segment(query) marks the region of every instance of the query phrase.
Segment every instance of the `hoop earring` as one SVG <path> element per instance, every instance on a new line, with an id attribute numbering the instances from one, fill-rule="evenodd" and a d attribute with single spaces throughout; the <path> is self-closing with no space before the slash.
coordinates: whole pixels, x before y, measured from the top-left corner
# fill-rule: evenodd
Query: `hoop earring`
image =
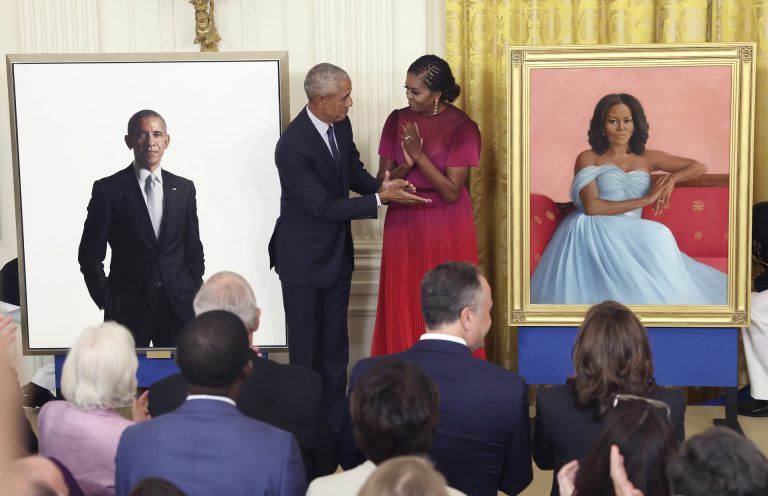
<path id="1" fill-rule="evenodd" d="M 439 99 L 435 99 L 434 104 L 434 108 L 433 115 L 436 115 L 438 112 L 438 105 Z"/>

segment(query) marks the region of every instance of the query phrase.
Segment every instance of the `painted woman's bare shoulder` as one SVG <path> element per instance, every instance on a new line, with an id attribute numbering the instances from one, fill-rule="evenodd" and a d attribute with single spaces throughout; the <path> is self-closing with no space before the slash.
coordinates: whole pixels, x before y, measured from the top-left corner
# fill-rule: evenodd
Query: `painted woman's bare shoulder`
<path id="1" fill-rule="evenodd" d="M 575 166 L 575 172 L 577 172 L 585 167 L 592 165 L 595 165 L 596 155 L 594 151 L 590 149 L 588 149 L 579 153 L 576 159 Z"/>

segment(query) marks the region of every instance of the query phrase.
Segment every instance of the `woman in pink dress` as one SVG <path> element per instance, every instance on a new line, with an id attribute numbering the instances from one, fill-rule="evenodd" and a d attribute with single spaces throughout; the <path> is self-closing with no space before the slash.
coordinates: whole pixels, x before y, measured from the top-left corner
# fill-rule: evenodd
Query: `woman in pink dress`
<path id="1" fill-rule="evenodd" d="M 378 305 L 371 355 L 379 355 L 400 352 L 414 344 L 425 331 L 420 302 L 420 283 L 424 274 L 440 263 L 451 261 L 478 263 L 476 232 L 471 202 L 465 186 L 470 167 L 479 166 L 481 137 L 478 127 L 464 112 L 450 104 L 459 96 L 460 90 L 447 63 L 436 55 L 426 55 L 417 59 L 408 69 L 405 86 L 408 107 L 392 111 L 384 125 L 379 150 L 380 159 L 379 178 L 388 170 L 391 178 L 405 178 L 415 186 L 419 196 L 431 199 L 431 203 L 405 206 L 390 204 L 385 218 Z M 484 357 L 484 350 L 480 349 L 475 356 Z"/>

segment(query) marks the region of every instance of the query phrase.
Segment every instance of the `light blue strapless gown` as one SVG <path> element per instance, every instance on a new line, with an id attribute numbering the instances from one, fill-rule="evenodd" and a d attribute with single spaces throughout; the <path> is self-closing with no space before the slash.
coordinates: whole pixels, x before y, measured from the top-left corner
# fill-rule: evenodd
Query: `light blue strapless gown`
<path id="1" fill-rule="evenodd" d="M 562 220 L 544 252 L 531 280 L 531 304 L 594 304 L 610 299 L 626 304 L 727 304 L 727 276 L 723 272 L 694 260 L 680 251 L 672 232 L 661 223 L 641 218 L 641 208 L 623 214 L 591 216 L 584 213 L 579 192 L 589 183 L 596 181 L 600 197 L 605 200 L 620 201 L 641 197 L 650 189 L 651 176 L 643 171 L 625 172 L 613 164 L 597 166 L 588 166 L 579 171 L 574 178 L 571 190 L 571 197 L 577 209 Z"/>

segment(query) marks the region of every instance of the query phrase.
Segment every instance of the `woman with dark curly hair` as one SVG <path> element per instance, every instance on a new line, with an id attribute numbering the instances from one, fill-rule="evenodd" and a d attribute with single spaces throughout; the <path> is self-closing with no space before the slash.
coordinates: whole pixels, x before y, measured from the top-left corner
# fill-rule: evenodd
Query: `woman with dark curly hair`
<path id="1" fill-rule="evenodd" d="M 670 419 L 676 439 L 680 441 L 684 440 L 684 421 L 685 403 L 680 392 L 656 387 L 651 350 L 646 331 L 634 313 L 622 304 L 612 301 L 606 301 L 592 307 L 586 315 L 577 335 L 572 354 L 574 373 L 565 384 L 542 389 L 537 393 L 533 454 L 534 461 L 543 470 L 554 469 L 552 495 L 559 494 L 554 479 L 561 467 L 572 460 L 584 460 L 606 413 L 612 409 L 617 395 L 626 395 L 653 400 L 661 406 L 669 405 Z"/>
<path id="2" fill-rule="evenodd" d="M 371 355 L 388 354 L 403 351 L 414 344 L 425 331 L 420 305 L 420 282 L 425 273 L 441 263 L 455 260 L 478 264 L 477 242 L 472 205 L 465 185 L 470 168 L 479 166 L 481 139 L 477 124 L 464 112 L 451 104 L 461 93 L 447 62 L 434 55 L 424 55 L 412 63 L 407 72 L 405 85 L 408 107 L 393 111 L 387 119 L 382 132 L 379 150 L 380 159 L 379 178 L 388 170 L 390 179 L 405 178 L 416 187 L 418 195 L 430 199 L 430 203 L 404 208 L 390 203 L 385 219 L 378 304 Z M 482 357 L 485 352 L 481 349 L 474 353 Z"/>
<path id="3" fill-rule="evenodd" d="M 588 134 L 590 148 L 577 155 L 571 198 L 577 209 L 560 222 L 531 279 L 531 304 L 593 304 L 610 298 L 630 304 L 727 304 L 726 275 L 718 270 L 696 261 L 681 252 L 671 231 L 661 223 L 641 218 L 642 208 L 651 204 L 657 215 L 669 206 L 670 195 L 676 183 L 697 178 L 707 170 L 703 164 L 695 160 L 645 148 L 649 127 L 643 108 L 635 97 L 623 93 L 606 95 L 596 105 Z M 652 176 L 657 170 L 669 173 Z"/>

